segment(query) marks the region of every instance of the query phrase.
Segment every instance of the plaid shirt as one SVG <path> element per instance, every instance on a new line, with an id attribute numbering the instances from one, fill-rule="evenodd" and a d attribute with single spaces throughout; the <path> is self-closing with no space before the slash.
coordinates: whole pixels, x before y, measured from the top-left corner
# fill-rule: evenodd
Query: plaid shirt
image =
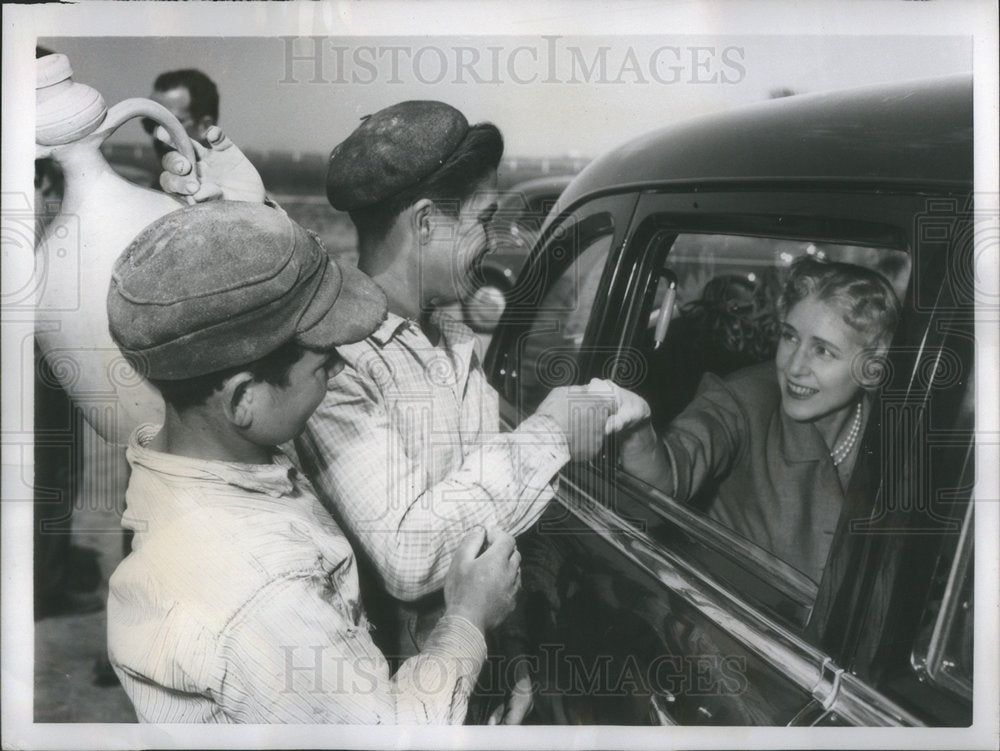
<path id="1" fill-rule="evenodd" d="M 440 346 L 433 346 L 416 323 L 390 313 L 384 324 L 363 342 L 337 348 L 349 365 L 330 382 L 326 398 L 296 442 L 299 458 L 322 498 L 370 557 L 391 596 L 411 602 L 440 588 L 461 535 L 475 525 L 498 525 L 515 536 L 535 522 L 552 496 L 551 480 L 569 458 L 566 438 L 552 418 L 536 415 L 525 419 L 514 432 L 499 433 L 498 395 L 487 383 L 481 367 L 476 338 L 468 327 L 438 312 L 431 318 L 442 334 Z"/>
<path id="2" fill-rule="evenodd" d="M 132 468 L 123 525 L 135 531 L 133 550 L 115 571 L 109 583 L 108 644 L 112 665 L 142 722 L 206 722 L 399 724 L 463 722 L 470 691 L 487 653 L 483 635 L 462 617 L 442 617 L 420 655 L 407 660 L 391 678 L 387 662 L 372 640 L 360 604 L 355 559 L 348 541 L 285 456 L 278 455 L 270 466 L 193 459 L 154 451 L 145 446 L 160 428 L 148 425 L 137 428 L 127 453 Z"/>

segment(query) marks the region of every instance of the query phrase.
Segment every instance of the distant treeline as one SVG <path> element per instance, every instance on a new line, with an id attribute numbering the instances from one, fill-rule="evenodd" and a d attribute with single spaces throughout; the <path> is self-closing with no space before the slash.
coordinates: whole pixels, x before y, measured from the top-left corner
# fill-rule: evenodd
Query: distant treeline
<path id="1" fill-rule="evenodd" d="M 324 189 L 327 155 L 321 152 L 257 151 L 246 149 L 245 153 L 257 169 L 269 191 L 273 193 L 292 194 L 323 195 Z M 499 181 L 501 189 L 508 189 L 519 182 L 547 175 L 576 174 L 586 165 L 588 159 L 567 157 L 537 158 L 505 157 L 500 169 Z M 106 144 L 104 148 L 105 155 L 111 164 L 124 165 L 146 171 L 153 175 L 158 173 L 157 161 L 151 145 L 145 144 L 132 145 Z"/>

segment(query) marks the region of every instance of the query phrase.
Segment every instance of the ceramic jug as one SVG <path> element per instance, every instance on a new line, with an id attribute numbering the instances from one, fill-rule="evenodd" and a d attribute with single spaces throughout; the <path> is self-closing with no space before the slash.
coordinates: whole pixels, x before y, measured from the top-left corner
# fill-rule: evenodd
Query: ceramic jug
<path id="1" fill-rule="evenodd" d="M 146 422 L 163 423 L 163 404 L 158 392 L 124 360 L 109 334 L 106 303 L 113 263 L 136 235 L 152 221 L 185 205 L 178 198 L 129 183 L 114 171 L 100 151 L 101 144 L 127 120 L 137 117 L 151 118 L 164 126 L 183 155 L 194 165 L 194 151 L 181 124 L 161 105 L 143 98 L 125 100 L 108 109 L 100 93 L 88 86 L 73 81 L 69 60 L 65 55 L 53 54 L 36 60 L 36 158 L 50 157 L 63 168 L 66 188 L 58 215 L 51 221 L 36 249 L 36 265 L 42 267 L 36 322 L 36 340 L 59 381 L 99 435 L 110 443 L 125 444 L 135 425 Z"/>

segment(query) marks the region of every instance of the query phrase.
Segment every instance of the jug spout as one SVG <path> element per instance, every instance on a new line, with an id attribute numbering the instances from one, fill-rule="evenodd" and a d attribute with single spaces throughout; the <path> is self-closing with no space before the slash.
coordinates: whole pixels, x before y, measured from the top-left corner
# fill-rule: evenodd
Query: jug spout
<path id="1" fill-rule="evenodd" d="M 36 60 L 36 144 L 45 147 L 56 146 L 72 142 L 92 133 L 102 124 L 107 115 L 107 108 L 101 94 L 91 87 L 73 81 L 69 59 L 63 54 L 51 54 Z"/>

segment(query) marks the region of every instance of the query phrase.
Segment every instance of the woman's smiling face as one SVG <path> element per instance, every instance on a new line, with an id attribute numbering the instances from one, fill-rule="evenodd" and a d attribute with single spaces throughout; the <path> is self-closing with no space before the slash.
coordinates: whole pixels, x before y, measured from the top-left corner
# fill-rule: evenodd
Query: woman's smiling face
<path id="1" fill-rule="evenodd" d="M 856 360 L 869 346 L 862 334 L 848 325 L 837 308 L 811 295 L 794 304 L 782 321 L 776 357 L 778 380 L 781 390 L 782 408 L 786 415 L 797 421 L 815 421 L 855 405 L 861 387 L 855 377 L 858 367 Z"/>

